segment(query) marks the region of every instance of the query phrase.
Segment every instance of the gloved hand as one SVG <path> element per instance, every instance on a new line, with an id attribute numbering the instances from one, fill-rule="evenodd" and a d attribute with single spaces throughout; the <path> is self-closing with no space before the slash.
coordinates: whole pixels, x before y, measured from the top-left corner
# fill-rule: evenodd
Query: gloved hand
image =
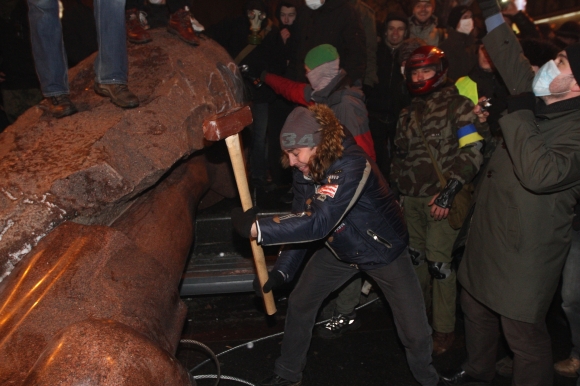
<path id="1" fill-rule="evenodd" d="M 448 180 L 446 185 L 435 200 L 434 203 L 441 208 L 450 209 L 452 205 L 455 195 L 463 188 L 463 184 L 456 179 L 452 178 Z"/>
<path id="2" fill-rule="evenodd" d="M 268 272 L 268 279 L 263 287 L 263 292 L 266 293 L 283 285 L 284 283 L 284 277 L 281 272 L 277 270 L 272 271 Z M 256 276 L 253 282 L 253 287 L 255 291 L 257 296 L 262 297 L 262 292 L 260 288 L 259 278 Z"/>
<path id="3" fill-rule="evenodd" d="M 233 226 L 237 233 L 246 238 L 250 238 L 251 234 L 251 228 L 253 224 L 256 220 L 259 208 L 253 207 L 244 212 L 243 212 L 242 208 L 238 207 L 232 210 L 231 214 L 231 218 Z"/>
<path id="4" fill-rule="evenodd" d="M 494 15 L 497 14 L 501 13 L 501 10 L 497 2 L 497 0 L 478 0 L 478 4 L 482 13 L 484 20 L 489 17 Z"/>
<path id="5" fill-rule="evenodd" d="M 536 102 L 536 98 L 533 92 L 525 92 L 518 95 L 510 96 L 507 99 L 507 104 L 508 114 L 516 111 L 521 110 L 527 109 L 528 110 L 535 111 Z"/>

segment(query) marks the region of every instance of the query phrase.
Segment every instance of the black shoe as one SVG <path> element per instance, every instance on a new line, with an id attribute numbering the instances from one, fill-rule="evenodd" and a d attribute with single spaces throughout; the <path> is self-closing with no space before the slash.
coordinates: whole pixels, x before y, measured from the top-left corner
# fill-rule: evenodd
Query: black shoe
<path id="1" fill-rule="evenodd" d="M 71 115 L 77 112 L 77 110 L 75 106 L 70 99 L 68 93 L 63 95 L 53 96 L 48 98 L 49 102 L 49 110 L 52 116 L 56 118 L 60 118 Z"/>
<path id="2" fill-rule="evenodd" d="M 328 339 L 332 339 L 340 337 L 345 332 L 358 329 L 361 325 L 360 319 L 356 318 L 356 314 L 353 310 L 353 312 L 347 315 L 339 314 L 333 316 L 330 321 L 329 321 L 323 325 L 318 327 L 318 334 L 321 338 Z"/>
<path id="3" fill-rule="evenodd" d="M 265 379 L 260 382 L 260 386 L 297 386 L 301 385 L 301 381 L 294 382 L 292 381 L 287 380 L 281 377 L 276 374 L 273 375 Z"/>
<path id="4" fill-rule="evenodd" d="M 138 97 L 129 90 L 127 84 L 103 84 L 95 83 L 94 88 L 95 92 L 99 95 L 107 97 L 110 97 L 112 103 L 120 107 L 125 108 L 133 108 L 139 106 L 139 102 Z"/>
<path id="5" fill-rule="evenodd" d="M 481 385 L 490 385 L 492 382 L 477 379 L 469 375 L 463 369 L 459 369 L 451 372 L 440 373 L 440 377 L 443 381 L 447 382 L 447 385 L 474 385 L 472 386 Z"/>

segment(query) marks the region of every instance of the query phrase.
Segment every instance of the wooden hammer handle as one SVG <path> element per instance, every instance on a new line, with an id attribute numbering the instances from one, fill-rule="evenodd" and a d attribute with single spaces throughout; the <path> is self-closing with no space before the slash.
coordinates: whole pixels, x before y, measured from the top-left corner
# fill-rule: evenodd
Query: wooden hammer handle
<path id="1" fill-rule="evenodd" d="M 224 138 L 229 152 L 240 197 L 243 210 L 246 211 L 252 207 L 252 201 L 248 184 L 243 156 L 238 133 Z M 257 274 L 260 284 L 261 290 L 268 279 L 268 273 L 263 250 L 255 239 L 251 239 L 251 245 Z M 272 315 L 277 312 L 272 292 L 264 293 L 262 289 L 265 308 L 268 315 Z"/>

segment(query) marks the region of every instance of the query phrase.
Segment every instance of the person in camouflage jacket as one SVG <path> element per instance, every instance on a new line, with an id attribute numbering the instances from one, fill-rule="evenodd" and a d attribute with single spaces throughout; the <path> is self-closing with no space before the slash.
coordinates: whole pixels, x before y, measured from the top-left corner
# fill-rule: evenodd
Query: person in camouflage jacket
<path id="1" fill-rule="evenodd" d="M 481 123 L 473 111 L 475 105 L 467 98 L 460 95 L 456 87 L 447 81 L 447 62 L 442 51 L 432 46 L 423 46 L 414 51 L 406 64 L 406 83 L 413 97 L 411 104 L 400 113 L 395 142 L 396 154 L 391 167 L 390 183 L 400 192 L 410 236 L 409 245 L 417 273 L 423 289 L 427 309 L 432 301 L 433 317 L 433 354 L 440 354 L 449 349 L 454 340 L 456 285 L 456 276 L 451 266 L 451 251 L 459 230 L 452 229 L 446 219 L 455 196 L 465 184 L 470 183 L 477 173 L 483 161 L 483 138 L 479 133 L 483 132 L 487 124 Z M 446 186 L 442 186 L 427 147 L 426 142 L 446 181 Z M 429 295 L 430 276 L 433 277 L 433 295 Z"/>

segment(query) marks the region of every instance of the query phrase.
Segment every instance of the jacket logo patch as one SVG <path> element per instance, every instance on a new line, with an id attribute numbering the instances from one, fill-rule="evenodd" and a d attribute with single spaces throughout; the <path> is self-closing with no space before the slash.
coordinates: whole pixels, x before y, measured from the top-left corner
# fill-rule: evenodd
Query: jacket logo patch
<path id="1" fill-rule="evenodd" d="M 334 233 L 337 234 L 338 234 L 345 230 L 346 225 L 344 222 L 342 223 L 335 229 Z"/>
<path id="2" fill-rule="evenodd" d="M 327 178 L 328 183 L 329 183 L 333 180 L 336 180 L 340 178 L 340 176 L 335 174 L 330 174 L 332 175 L 328 175 Z"/>
<path id="3" fill-rule="evenodd" d="M 328 184 L 322 186 L 318 188 L 316 193 L 320 195 L 325 195 L 334 198 L 338 188 L 338 184 Z"/>
<path id="4" fill-rule="evenodd" d="M 317 198 L 317 200 L 324 202 L 326 200 L 327 196 L 325 195 L 318 195 Z"/>

